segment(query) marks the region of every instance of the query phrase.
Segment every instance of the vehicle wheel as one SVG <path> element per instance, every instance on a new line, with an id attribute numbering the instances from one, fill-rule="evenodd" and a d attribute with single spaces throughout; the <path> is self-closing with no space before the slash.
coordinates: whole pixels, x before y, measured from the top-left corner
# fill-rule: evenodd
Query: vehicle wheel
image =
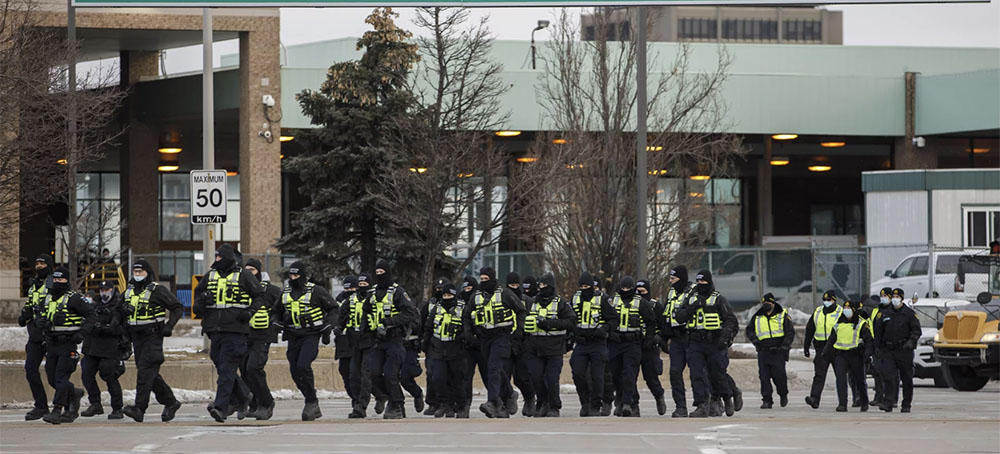
<path id="1" fill-rule="evenodd" d="M 934 382 L 934 387 L 939 388 L 946 388 L 950 386 L 944 378 L 943 375 L 939 374 L 940 375 L 937 375 L 933 378 Z"/>
<path id="2" fill-rule="evenodd" d="M 944 380 L 950 388 L 960 391 L 977 391 L 981 389 L 985 386 L 989 379 L 988 377 L 979 377 L 972 368 L 964 366 L 942 365 L 942 373 Z"/>

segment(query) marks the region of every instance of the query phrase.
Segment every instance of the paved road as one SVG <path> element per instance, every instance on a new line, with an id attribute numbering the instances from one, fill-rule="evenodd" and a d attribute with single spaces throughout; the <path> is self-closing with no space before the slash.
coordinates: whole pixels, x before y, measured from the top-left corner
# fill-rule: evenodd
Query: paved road
<path id="1" fill-rule="evenodd" d="M 159 405 L 150 408 L 153 422 L 109 421 L 101 417 L 79 419 L 76 423 L 58 426 L 23 421 L 23 410 L 0 410 L 0 451 L 4 454 L 52 453 L 110 454 L 129 453 L 300 454 L 372 452 L 427 452 L 538 453 L 687 452 L 707 454 L 784 452 L 849 453 L 1000 453 L 1000 385 L 993 383 L 978 393 L 959 393 L 947 389 L 917 388 L 914 412 L 908 415 L 878 411 L 834 413 L 831 389 L 819 411 L 808 408 L 802 401 L 803 390 L 795 390 L 789 408 L 760 411 L 758 398 L 747 393 L 745 409 L 732 418 L 676 419 L 656 416 L 647 395 L 643 418 L 576 418 L 579 406 L 574 395 L 563 395 L 565 417 L 544 419 L 514 418 L 507 420 L 487 420 L 474 409 L 473 419 L 463 420 L 412 417 L 402 421 L 383 421 L 373 415 L 362 421 L 347 421 L 349 402 L 339 399 L 321 401 L 324 418 L 307 424 L 299 420 L 301 401 L 280 401 L 272 421 L 236 421 L 219 424 L 210 419 L 202 404 L 185 404 L 174 423 L 158 423 Z"/>

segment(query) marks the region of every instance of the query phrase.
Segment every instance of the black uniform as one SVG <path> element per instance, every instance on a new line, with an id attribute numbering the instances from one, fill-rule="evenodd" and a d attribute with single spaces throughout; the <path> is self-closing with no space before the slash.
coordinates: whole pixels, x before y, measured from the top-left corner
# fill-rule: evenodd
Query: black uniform
<path id="1" fill-rule="evenodd" d="M 537 417 L 554 417 L 559 415 L 562 404 L 559 394 L 560 376 L 566 351 L 566 340 L 568 331 L 572 329 L 575 322 L 575 314 L 570 305 L 556 294 L 554 275 L 547 273 L 538 280 L 546 287 L 540 289 L 539 294 L 528 310 L 525 320 L 525 333 L 523 354 L 526 358 L 533 386 L 537 399 L 537 405 L 533 415 Z"/>
<path id="2" fill-rule="evenodd" d="M 672 398 L 675 404 L 675 412 L 671 415 L 677 417 L 686 417 L 688 413 L 686 402 L 686 387 L 684 381 L 684 370 L 687 366 L 687 354 L 688 338 L 687 325 L 676 320 L 677 310 L 686 303 L 695 286 L 689 281 L 686 267 L 679 266 L 671 270 L 671 275 L 676 277 L 680 280 L 671 286 L 667 296 L 663 314 L 660 318 L 661 324 L 660 330 L 661 334 L 668 342 L 667 348 L 670 361 L 669 375 L 671 388 Z M 704 402 L 694 402 L 695 406 L 702 405 Z"/>
<path id="3" fill-rule="evenodd" d="M 247 355 L 240 367 L 240 374 L 245 381 L 251 393 L 249 408 L 251 415 L 258 419 L 264 420 L 269 419 L 273 410 L 274 401 L 269 388 L 265 368 L 268 361 L 270 345 L 277 342 L 277 330 L 271 319 L 274 306 L 281 303 L 282 289 L 262 279 L 261 268 L 261 263 L 255 259 L 247 260 L 247 266 L 252 266 L 259 271 L 255 276 L 260 281 L 264 291 L 261 307 L 251 320 L 247 346 Z"/>
<path id="4" fill-rule="evenodd" d="M 688 328 L 689 340 L 686 353 L 691 375 L 695 401 L 708 403 L 709 398 L 722 398 L 725 402 L 726 414 L 731 416 L 734 409 L 732 398 L 733 391 L 726 375 L 726 351 L 733 340 L 737 322 L 736 318 L 724 296 L 715 291 L 710 272 L 706 270 L 701 270 L 695 280 L 704 280 L 708 284 L 697 284 L 686 303 L 677 310 L 676 320 L 681 323 L 692 323 Z M 695 417 L 707 416 L 708 411 L 707 406 L 703 404 L 690 416 Z"/>
<path id="5" fill-rule="evenodd" d="M 70 284 L 53 282 L 52 287 L 44 302 L 45 310 L 43 316 L 45 321 L 43 330 L 46 347 L 46 361 L 45 368 L 49 384 L 55 389 L 52 405 L 52 411 L 43 418 L 49 423 L 72 422 L 78 416 L 79 402 L 84 394 L 83 390 L 75 388 L 69 380 L 76 368 L 79 358 L 77 347 L 85 335 L 93 331 L 94 319 L 93 307 L 79 294 L 68 289 Z M 63 267 L 53 271 L 53 278 L 68 278 L 68 272 Z M 61 409 L 66 410 L 60 414 Z"/>
<path id="6" fill-rule="evenodd" d="M 512 341 L 512 354 L 507 366 L 507 372 L 512 378 L 513 384 L 518 388 L 524 401 L 525 410 L 522 410 L 522 414 L 532 414 L 535 408 L 527 409 L 529 407 L 536 407 L 540 405 L 536 400 L 535 381 L 532 377 L 531 367 L 529 363 L 529 355 L 525 354 L 524 337 L 518 341 L 515 337 Z M 521 304 L 528 309 L 534 300 L 523 292 L 523 285 L 517 272 L 511 272 L 506 276 L 505 285 L 521 299 Z M 511 412 L 516 411 L 516 392 L 505 399 L 508 404 L 512 405 Z"/>
<path id="7" fill-rule="evenodd" d="M 645 289 L 646 293 L 639 292 L 639 295 L 649 300 L 653 307 L 653 314 L 655 318 L 654 343 L 644 343 L 640 363 L 641 374 L 646 385 L 656 401 L 658 415 L 663 415 L 666 410 L 664 399 L 665 391 L 660 380 L 663 370 L 660 345 L 662 338 L 660 328 L 662 315 L 666 305 L 651 297 L 650 284 L 645 280 L 638 280 L 636 289 Z M 639 402 L 635 401 L 633 406 L 638 413 Z"/>
<path id="8" fill-rule="evenodd" d="M 773 295 L 766 294 L 764 306 L 754 314 L 746 328 L 746 336 L 756 348 L 763 408 L 770 408 L 773 403 L 773 395 L 772 380 L 783 405 L 787 405 L 788 386 L 787 382 L 786 363 L 796 333 L 791 319 L 782 307 L 774 301 Z M 770 302 L 770 311 L 767 310 Z"/>
<path id="9" fill-rule="evenodd" d="M 816 352 L 816 356 L 813 360 L 814 366 L 814 375 L 810 393 L 805 402 L 814 408 L 818 408 L 823 389 L 825 385 L 827 373 L 831 364 L 829 360 L 822 354 L 833 326 L 831 320 L 838 320 L 843 309 L 836 304 L 836 300 L 832 292 L 826 292 L 823 296 L 824 300 L 832 303 L 828 306 L 817 307 L 807 324 L 803 343 L 804 355 L 808 358 L 810 354 L 810 343 Z"/>
<path id="10" fill-rule="evenodd" d="M 636 295 L 635 282 L 629 275 L 620 281 L 616 295 L 612 297 L 605 295 L 604 299 L 608 301 L 615 314 L 615 321 L 611 323 L 609 334 L 609 367 L 616 392 L 616 415 L 627 417 L 639 415 L 633 408 L 638 399 L 637 382 L 643 346 L 655 345 L 655 330 L 656 318 L 652 303 Z M 628 291 L 620 290 L 628 287 Z"/>
<path id="11" fill-rule="evenodd" d="M 246 358 L 251 317 L 264 305 L 264 289 L 256 277 L 237 263 L 235 252 L 230 245 L 225 244 L 217 250 L 217 256 L 222 258 L 213 263 L 211 269 L 194 291 L 194 313 L 202 319 L 202 330 L 211 340 L 210 356 L 218 372 L 216 397 L 209 412 L 217 422 L 224 422 L 227 416 L 237 409 L 246 407 L 249 403 L 249 390 L 237 373 Z"/>
<path id="12" fill-rule="evenodd" d="M 350 376 L 351 366 L 351 358 L 353 350 L 348 334 L 341 328 L 335 328 L 335 354 L 334 358 L 338 363 L 338 371 L 344 384 L 345 390 L 351 399 L 355 399 L 355 394 L 351 384 Z M 356 290 L 357 284 L 357 278 L 354 276 L 349 276 L 344 279 L 344 290 L 336 296 L 336 301 L 339 307 L 345 307 Z M 338 320 L 340 315 L 338 311 Z"/>
<path id="13" fill-rule="evenodd" d="M 838 399 L 837 411 L 847 411 L 848 375 L 861 389 L 861 411 L 868 411 L 868 399 L 864 374 L 864 364 L 871 356 L 873 352 L 873 341 L 870 328 L 864 320 L 857 314 L 852 314 L 851 318 L 842 315 L 832 330 L 831 334 L 824 347 L 822 354 L 829 362 L 833 363 L 835 376 Z"/>
<path id="14" fill-rule="evenodd" d="M 35 263 L 45 263 L 44 267 L 35 271 L 35 276 L 31 279 L 28 289 L 28 298 L 22 310 L 18 320 L 19 325 L 28 329 L 28 340 L 25 346 L 26 358 L 24 367 L 26 379 L 32 394 L 34 405 L 33 409 L 25 415 L 25 420 L 35 420 L 44 416 L 49 411 L 47 394 L 40 373 L 40 368 L 46 353 L 43 332 L 44 322 L 41 316 L 43 309 L 43 303 L 51 285 L 51 275 L 53 264 L 53 258 L 46 254 L 41 254 Z"/>
<path id="15" fill-rule="evenodd" d="M 466 302 L 457 296 L 459 293 L 449 281 L 441 286 L 441 298 L 427 308 L 423 324 L 422 339 L 427 355 L 427 368 L 429 372 L 428 396 L 433 388 L 435 396 L 436 411 L 432 414 L 436 417 L 454 416 L 469 418 L 468 409 L 472 395 L 466 391 L 471 381 L 468 364 L 470 360 L 468 349 L 465 344 L 471 336 L 471 326 L 468 319 L 463 316 Z M 444 293 L 450 295 L 446 299 Z"/>
<path id="16" fill-rule="evenodd" d="M 611 306 L 609 300 L 599 295 L 592 287 L 575 293 L 570 303 L 575 315 L 575 324 L 573 331 L 575 345 L 570 360 L 573 381 L 581 404 L 581 417 L 600 416 L 602 408 L 608 357 L 608 332 L 617 322 L 617 313 Z M 593 280 L 587 272 L 582 274 L 579 281 L 580 285 L 592 285 Z"/>
<path id="17" fill-rule="evenodd" d="M 106 301 L 101 294 L 93 303 L 95 318 L 94 328 L 84 339 L 82 350 L 84 357 L 81 362 L 81 380 L 88 393 L 90 403 L 94 411 L 83 416 L 90 416 L 103 413 L 101 402 L 101 392 L 96 379 L 97 374 L 106 383 L 112 408 L 116 414 L 123 409 L 122 389 L 118 379 L 124 372 L 123 345 L 128 343 L 125 327 L 125 315 L 121 300 L 121 295 L 113 289 L 111 296 Z M 129 347 L 124 353 L 130 353 Z"/>
<path id="18" fill-rule="evenodd" d="M 881 373 L 883 381 L 883 400 L 879 406 L 885 411 L 890 411 L 896 404 L 899 394 L 899 385 L 901 380 L 903 389 L 901 407 L 902 411 L 909 411 L 913 399 L 914 351 L 921 334 L 919 322 L 914 311 L 901 303 L 898 307 L 894 303 L 877 313 L 874 327 L 876 346 L 881 363 Z"/>
<path id="19" fill-rule="evenodd" d="M 489 417 L 509 417 L 510 412 L 505 407 L 504 399 L 513 395 L 507 365 L 511 357 L 511 342 L 523 339 L 523 332 L 525 309 L 516 294 L 508 288 L 498 288 L 495 272 L 492 268 L 487 267 L 480 270 L 480 275 L 487 275 L 490 279 L 480 282 L 479 287 L 466 307 L 465 315 L 471 322 L 474 333 L 479 342 L 481 363 L 479 371 L 482 375 L 482 365 L 486 366 L 485 384 L 487 388 L 488 400 L 479 409 Z"/>

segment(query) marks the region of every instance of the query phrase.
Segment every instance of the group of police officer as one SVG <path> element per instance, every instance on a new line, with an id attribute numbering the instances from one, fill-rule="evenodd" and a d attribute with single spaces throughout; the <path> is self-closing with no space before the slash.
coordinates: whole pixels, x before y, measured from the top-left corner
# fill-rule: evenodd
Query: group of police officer
<path id="1" fill-rule="evenodd" d="M 638 377 L 640 370 L 662 416 L 667 412 L 660 351 L 670 355 L 669 377 L 675 417 L 731 416 L 742 408 L 742 393 L 728 373 L 728 352 L 738 331 L 737 319 L 725 298 L 713 286 L 711 272 L 702 270 L 691 283 L 685 266 L 671 269 L 665 302 L 653 298 L 649 281 L 623 277 L 611 293 L 603 293 L 593 275 L 581 273 L 576 291 L 567 299 L 560 296 L 551 272 L 536 278 L 509 273 L 501 286 L 492 267 L 481 268 L 478 278 L 466 277 L 459 287 L 442 277 L 435 284 L 433 297 L 418 308 L 392 277 L 389 265 L 380 259 L 373 272 L 345 278 L 343 291 L 336 296 L 309 280 L 304 262 L 295 262 L 288 267 L 288 283 L 282 287 L 263 281 L 262 264 L 224 243 L 217 251 L 213 265 L 194 290 L 193 309 L 211 343 L 210 356 L 218 375 L 215 398 L 206 411 L 220 423 L 233 415 L 267 421 L 275 409 L 265 371 L 269 349 L 279 333 L 286 342 L 290 374 L 305 400 L 301 418 L 307 422 L 321 417 L 312 368 L 320 347 L 336 341 L 336 359 L 353 406 L 348 418 L 365 418 L 373 395 L 375 412 L 387 419 L 405 418 L 404 389 L 412 396 L 416 411 L 437 417 L 469 418 L 475 369 L 487 389 L 487 399 L 478 409 L 489 418 L 507 418 L 517 413 L 520 396 L 523 416 L 554 417 L 561 415 L 560 379 L 564 355 L 571 350 L 570 365 L 583 416 L 639 417 Z M 28 299 L 19 320 L 28 330 L 26 374 L 36 405 L 24 418 L 58 424 L 104 413 L 96 375 L 106 382 L 112 408 L 108 419 L 127 417 L 142 423 L 152 392 L 163 407 L 161 421 L 171 421 L 181 405 L 158 371 L 163 361 L 163 338 L 170 336 L 184 309 L 170 290 L 156 283 L 153 268 L 143 259 L 134 264 L 125 294 L 119 295 L 110 281 L 100 282 L 100 296 L 89 302 L 70 289 L 67 269 L 53 269 L 52 258 L 44 254 L 37 259 Z M 914 314 L 890 289 L 884 289 L 882 306 L 867 314 L 848 301 L 842 309 L 829 291 L 807 325 L 805 353 L 808 358 L 810 341 L 816 350 L 816 375 L 807 403 L 817 409 L 828 366 L 833 363 L 841 412 L 845 411 L 848 382 L 862 411 L 869 407 L 864 372 L 874 357 L 880 366 L 876 400 L 885 412 L 894 408 L 900 379 L 903 384 L 902 412 L 909 411 L 912 398 L 912 354 L 920 331 Z M 763 408 L 772 408 L 775 387 L 783 408 L 789 402 L 785 365 L 795 334 L 787 312 L 768 293 L 746 329 L 746 335 L 757 348 Z M 119 378 L 124 372 L 124 361 L 134 356 L 137 373 L 135 405 L 124 406 Z M 83 390 L 74 388 L 69 379 L 81 357 L 76 348 L 83 341 Z M 49 384 L 56 390 L 50 410 L 38 370 L 43 357 Z M 688 413 L 684 369 L 690 368 L 695 411 Z M 422 373 L 418 353 L 426 353 L 427 394 L 413 380 Z M 90 407 L 80 412 L 83 395 L 89 394 Z"/>

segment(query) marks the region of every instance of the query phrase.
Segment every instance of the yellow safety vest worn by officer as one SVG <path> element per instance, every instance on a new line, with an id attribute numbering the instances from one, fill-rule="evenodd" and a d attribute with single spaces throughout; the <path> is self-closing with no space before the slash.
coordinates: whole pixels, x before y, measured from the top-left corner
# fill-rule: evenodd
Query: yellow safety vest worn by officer
<path id="1" fill-rule="evenodd" d="M 458 336 L 462 330 L 462 316 L 466 304 L 462 299 L 457 299 L 456 305 L 451 310 L 447 309 L 440 303 L 436 304 L 434 311 L 432 336 L 437 339 L 443 342 L 449 342 L 457 340 Z"/>
<path id="2" fill-rule="evenodd" d="M 398 286 L 394 284 L 387 290 L 380 300 L 374 295 L 370 296 L 374 298 L 373 307 L 373 311 L 369 316 L 369 329 L 374 330 L 378 328 L 386 318 L 398 315 L 399 311 L 394 304 L 394 294 Z"/>
<path id="3" fill-rule="evenodd" d="M 538 336 L 558 336 L 567 334 L 567 330 L 545 330 L 538 326 L 538 322 L 544 319 L 554 320 L 558 320 L 558 305 L 561 300 L 557 295 L 546 305 L 540 305 L 537 301 L 532 304 L 528 313 L 525 318 L 524 332 L 529 335 Z"/>
<path id="4" fill-rule="evenodd" d="M 73 333 L 80 330 L 83 322 L 83 316 L 74 311 L 71 311 L 68 305 L 69 299 L 77 293 L 70 291 L 63 294 L 59 299 L 53 299 L 51 295 L 46 295 L 44 303 L 45 307 L 45 311 L 44 315 L 51 323 L 49 330 L 60 334 L 67 333 Z M 56 320 L 56 314 L 62 314 L 61 320 L 58 324 Z"/>
<path id="5" fill-rule="evenodd" d="M 672 285 L 668 293 L 663 315 L 665 319 L 669 320 L 670 326 L 675 327 L 683 326 L 684 324 L 677 321 L 676 316 L 677 311 L 684 303 L 686 297 L 693 287 L 689 287 L 686 291 L 677 291 Z"/>
<path id="6" fill-rule="evenodd" d="M 130 285 L 124 293 L 123 300 L 131 314 L 128 318 L 127 323 L 131 326 L 142 326 L 165 322 L 167 318 L 166 310 L 162 306 L 150 303 L 150 299 L 153 291 L 157 288 L 158 284 L 154 282 L 149 282 L 141 292 L 137 293 L 134 287 Z"/>
<path id="7" fill-rule="evenodd" d="M 345 329 L 353 329 L 354 331 L 358 331 L 362 328 L 363 307 L 363 303 L 358 297 L 356 293 L 353 293 L 348 299 L 348 317 Z"/>
<path id="8" fill-rule="evenodd" d="M 642 331 L 643 327 L 643 321 L 639 310 L 640 304 L 640 297 L 634 296 L 629 303 L 625 304 L 617 293 L 613 298 L 611 303 L 618 315 L 618 325 L 616 328 L 616 332 L 638 333 Z"/>
<path id="9" fill-rule="evenodd" d="M 31 307 L 33 312 L 36 307 L 41 310 L 48 294 L 48 289 L 45 285 L 44 280 L 40 283 L 33 284 L 29 289 L 28 296 L 25 306 L 27 307 Z"/>
<path id="10" fill-rule="evenodd" d="M 688 328 L 700 330 L 717 330 L 721 329 L 722 324 L 720 315 L 716 303 L 719 296 L 719 292 L 713 291 L 706 301 L 704 306 L 698 308 L 695 315 L 687 325 Z M 697 294 L 688 298 L 688 304 L 694 304 L 697 300 Z"/>
<path id="11" fill-rule="evenodd" d="M 266 305 L 262 305 L 253 315 L 250 321 L 250 325 L 251 329 L 260 330 L 264 330 L 270 328 L 270 310 Z M 266 291 L 270 282 L 267 281 L 261 281 L 262 290 Z"/>
<path id="12" fill-rule="evenodd" d="M 843 311 L 842 307 L 838 306 L 830 314 L 824 314 L 823 311 L 824 307 L 820 306 L 814 310 L 813 319 L 815 330 L 814 339 L 818 341 L 826 341 L 832 328 L 840 317 Z"/>
<path id="13" fill-rule="evenodd" d="M 290 314 L 293 327 L 297 329 L 322 326 L 324 322 L 324 313 L 321 307 L 312 304 L 311 298 L 315 284 L 306 282 L 304 291 L 298 298 L 294 299 L 291 296 L 291 288 L 285 286 L 282 297 L 282 303 L 285 310 Z"/>
<path id="14" fill-rule="evenodd" d="M 880 311 L 880 307 L 875 307 L 872 311 L 868 319 L 868 323 L 871 335 L 874 339 L 874 323 L 876 318 Z"/>
<path id="15" fill-rule="evenodd" d="M 601 297 L 595 293 L 589 300 L 583 300 L 579 291 L 572 297 L 572 307 L 576 315 L 577 322 L 576 326 L 581 329 L 595 329 L 604 326 L 604 322 L 601 311 Z"/>
<path id="16" fill-rule="evenodd" d="M 209 309 L 248 309 L 251 305 L 251 301 L 250 294 L 245 292 L 240 289 L 239 280 L 241 273 L 237 271 L 230 272 L 227 276 L 221 277 L 217 270 L 212 269 L 209 274 L 207 288 L 210 301 L 206 307 Z"/>
<path id="17" fill-rule="evenodd" d="M 475 325 L 488 329 L 492 329 L 506 327 L 513 327 L 515 324 L 515 316 L 514 312 L 503 304 L 502 297 L 503 289 L 497 289 L 489 299 L 484 298 L 483 293 L 479 292 L 475 295 L 474 300 L 473 321 Z"/>
<path id="18" fill-rule="evenodd" d="M 780 313 L 775 314 L 769 317 L 764 315 L 760 315 L 756 316 L 754 321 L 755 329 L 755 334 L 758 339 L 762 341 L 767 339 L 784 337 L 784 321 L 788 310 L 783 309 Z"/>
<path id="19" fill-rule="evenodd" d="M 862 344 L 861 331 L 866 328 L 867 323 L 861 319 L 856 324 L 846 323 L 839 323 L 835 324 L 832 330 L 834 334 L 834 348 L 841 351 L 851 350 L 857 348 Z"/>

